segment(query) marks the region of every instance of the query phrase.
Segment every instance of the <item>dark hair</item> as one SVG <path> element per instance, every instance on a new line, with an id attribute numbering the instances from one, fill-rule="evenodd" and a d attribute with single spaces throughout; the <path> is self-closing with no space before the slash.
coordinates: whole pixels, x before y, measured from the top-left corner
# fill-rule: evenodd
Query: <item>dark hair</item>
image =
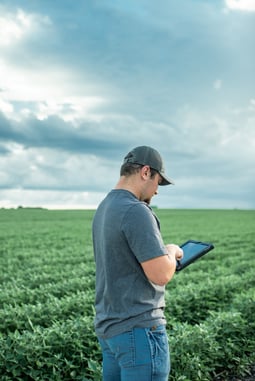
<path id="1" fill-rule="evenodd" d="M 128 177 L 129 176 L 139 172 L 139 170 L 145 165 L 129 163 L 124 163 L 121 167 L 120 172 L 120 176 L 124 176 Z M 157 173 L 158 173 L 155 169 L 151 168 L 150 167 L 151 174 L 151 178 L 154 178 L 156 174 Z"/>

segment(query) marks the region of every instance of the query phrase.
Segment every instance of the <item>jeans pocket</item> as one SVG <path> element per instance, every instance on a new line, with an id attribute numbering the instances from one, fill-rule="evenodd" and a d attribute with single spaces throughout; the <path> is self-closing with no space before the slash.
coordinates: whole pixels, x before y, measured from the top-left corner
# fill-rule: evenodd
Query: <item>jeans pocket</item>
<path id="1" fill-rule="evenodd" d="M 155 329 L 151 330 L 150 328 L 147 332 L 150 345 L 151 349 L 153 365 L 153 373 L 159 375 L 168 375 L 170 371 L 170 357 L 168 339 L 166 331 L 165 326 L 160 326 Z"/>

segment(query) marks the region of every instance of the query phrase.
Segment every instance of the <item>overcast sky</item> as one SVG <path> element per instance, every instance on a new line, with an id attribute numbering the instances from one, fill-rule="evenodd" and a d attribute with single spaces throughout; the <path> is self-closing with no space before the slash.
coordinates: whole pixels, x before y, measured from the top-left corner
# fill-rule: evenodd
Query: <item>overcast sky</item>
<path id="1" fill-rule="evenodd" d="M 1 0 L 0 5 L 0 207 L 39 206 L 54 208 L 84 208 L 95 207 L 108 191 L 114 187 L 119 177 L 119 168 L 126 153 L 137 145 L 149 145 L 159 150 L 164 160 L 167 174 L 176 181 L 174 186 L 160 187 L 158 196 L 153 199 L 153 205 L 168 208 L 226 208 L 255 209 L 255 0 L 54 0 Z"/>

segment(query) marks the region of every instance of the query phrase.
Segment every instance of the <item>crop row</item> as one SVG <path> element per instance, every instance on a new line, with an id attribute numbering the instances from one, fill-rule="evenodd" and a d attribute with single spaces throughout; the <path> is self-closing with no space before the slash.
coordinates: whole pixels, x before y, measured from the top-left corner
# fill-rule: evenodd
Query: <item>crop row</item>
<path id="1" fill-rule="evenodd" d="M 171 292 L 171 288 L 167 293 L 167 308 L 172 316 L 181 322 L 188 322 L 191 324 L 199 323 L 206 319 L 210 311 L 215 311 L 224 310 L 231 305 L 236 296 L 243 292 L 244 284 L 246 285 L 246 291 L 253 290 L 255 289 L 254 269 L 249 269 L 249 271 L 242 276 L 234 275 L 214 280 L 208 279 L 202 284 L 196 284 L 190 283 L 181 286 L 177 285 L 176 288 L 176 292 Z"/>
<path id="2" fill-rule="evenodd" d="M 91 289 L 94 282 L 94 277 L 78 277 L 70 279 L 63 279 L 57 283 L 51 282 L 46 284 L 40 285 L 35 288 L 30 288 L 26 286 L 8 283 L 4 291 L 2 291 L 0 298 L 0 303 L 3 305 L 7 304 L 10 305 L 15 305 L 34 304 L 38 302 L 47 302 L 48 298 L 51 296 L 59 298 L 68 295 L 76 294 L 79 290 L 81 292 L 87 289 Z"/>
<path id="3" fill-rule="evenodd" d="M 52 296 L 53 295 L 48 296 L 46 301 L 37 302 L 36 304 L 10 305 L 5 305 L 0 311 L 0 331 L 8 335 L 16 330 L 20 331 L 33 329 L 36 326 L 44 327 L 49 327 L 56 321 L 60 322 L 74 317 L 81 316 L 93 315 L 93 307 L 94 295 L 90 289 L 89 291 L 77 291 L 68 296 L 65 296 L 61 298 Z"/>

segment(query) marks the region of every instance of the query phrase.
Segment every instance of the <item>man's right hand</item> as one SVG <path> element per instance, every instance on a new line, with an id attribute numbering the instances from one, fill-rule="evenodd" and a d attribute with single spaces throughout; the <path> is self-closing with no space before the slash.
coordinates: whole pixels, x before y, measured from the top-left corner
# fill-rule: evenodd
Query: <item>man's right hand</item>
<path id="1" fill-rule="evenodd" d="M 173 256 L 174 256 L 176 260 L 181 260 L 183 257 L 183 251 L 178 245 L 174 244 L 167 244 L 166 246 L 168 253 L 168 255 Z"/>

